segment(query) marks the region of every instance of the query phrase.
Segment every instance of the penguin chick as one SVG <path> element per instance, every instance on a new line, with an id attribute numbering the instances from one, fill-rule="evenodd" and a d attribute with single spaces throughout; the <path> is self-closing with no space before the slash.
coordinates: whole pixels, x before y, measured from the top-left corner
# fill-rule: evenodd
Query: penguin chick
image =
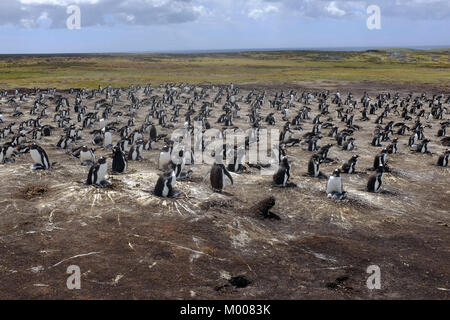
<path id="1" fill-rule="evenodd" d="M 274 196 L 270 196 L 260 201 L 250 209 L 251 212 L 256 214 L 257 217 L 262 219 L 266 219 L 281 220 L 281 219 L 277 214 L 273 213 L 270 211 L 275 204 L 276 200 Z"/>

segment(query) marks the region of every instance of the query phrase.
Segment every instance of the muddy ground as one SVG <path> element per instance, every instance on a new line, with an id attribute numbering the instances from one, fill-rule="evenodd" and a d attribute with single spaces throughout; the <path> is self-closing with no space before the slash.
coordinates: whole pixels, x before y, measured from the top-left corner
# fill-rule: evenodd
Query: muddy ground
<path id="1" fill-rule="evenodd" d="M 358 167 L 360 174 L 342 176 L 349 199 L 339 202 L 328 199 L 325 194 L 326 180 L 304 176 L 311 153 L 303 145 L 287 149 L 293 163 L 291 179 L 298 187 L 282 189 L 272 187 L 272 176 L 262 176 L 257 173 L 232 174 L 235 182 L 221 194 L 212 191 L 208 181 L 201 182 L 209 167 L 205 165 L 191 166 L 194 173 L 190 181 L 178 182 L 177 187 L 183 194 L 176 200 L 158 198 L 150 194 L 160 173 L 156 166 L 159 150 L 144 152 L 145 161 L 129 162 L 129 173 L 122 175 L 109 175 L 114 187 L 98 188 L 78 183 L 86 179 L 89 167 L 80 166 L 79 161 L 55 146 L 61 133 L 61 128 L 39 141 L 56 165 L 48 171 L 30 171 L 31 159 L 29 154 L 20 155 L 14 163 L 0 164 L 0 299 L 450 299 L 450 169 L 436 166 L 437 157 L 445 148 L 435 136 L 441 121 L 431 120 L 432 128 L 425 128 L 425 136 L 432 140 L 429 147 L 433 155 L 414 154 L 407 145 L 408 136 L 399 136 L 399 154 L 387 156 L 393 172 L 385 176 L 382 194 L 366 193 L 365 188 L 374 156 L 382 149 L 370 146 L 375 116 L 370 119 L 356 135 L 356 151 L 342 151 L 325 133 L 321 144 L 334 143 L 330 155 L 336 162 L 322 165 L 322 171 L 329 175 L 354 153 L 360 156 Z M 277 197 L 273 211 L 281 217 L 281 221 L 261 220 L 247 209 L 268 195 Z M 81 270 L 81 290 L 69 290 L 66 285 L 67 267 L 76 264 Z M 366 268 L 377 264 L 381 270 L 381 290 L 368 290 Z M 243 289 L 229 284 L 228 279 L 234 276 L 243 276 L 252 282 Z M 11 118 L 12 110 L 2 97 L 0 108 L 7 123 L 18 120 Z M 343 95 L 352 90 L 359 101 L 362 91 L 359 84 L 350 84 L 341 90 Z M 235 121 L 236 126 L 248 128 L 245 118 L 248 105 L 240 101 L 243 118 Z M 31 96 L 20 107 L 26 118 L 35 96 Z M 395 92 L 392 88 L 379 85 L 367 90 L 373 98 L 378 90 Z M 414 94 L 433 95 L 433 88 L 415 88 Z M 311 120 L 301 125 L 305 129 L 296 133 L 299 137 L 312 128 Z M 82 131 L 84 139 L 75 145 L 91 144 L 91 137 Z M 136 123 L 141 124 L 145 116 L 147 108 L 141 108 Z M 284 124 L 280 114 L 276 114 L 278 129 Z M 312 102 L 312 117 L 317 114 L 317 102 Z M 332 111 L 334 122 L 342 129 L 343 125 Z M 403 97 L 411 88 L 397 88 Z M 90 110 L 96 100 L 84 100 Z M 55 125 L 50 115 L 42 123 Z M 96 151 L 97 156 L 109 153 L 101 148 Z M 240 96 L 247 96 L 249 86 L 245 86 Z M 277 88 L 267 86 L 268 93 L 273 94 Z M 291 116 L 303 105 L 297 102 Z M 265 105 L 262 116 L 272 111 Z M 75 99 L 66 92 L 72 105 Z M 128 102 L 123 100 L 115 109 Z M 354 119 L 361 118 L 358 110 Z M 54 105 L 50 103 L 49 111 L 53 111 Z M 162 95 L 160 88 L 155 94 Z"/>

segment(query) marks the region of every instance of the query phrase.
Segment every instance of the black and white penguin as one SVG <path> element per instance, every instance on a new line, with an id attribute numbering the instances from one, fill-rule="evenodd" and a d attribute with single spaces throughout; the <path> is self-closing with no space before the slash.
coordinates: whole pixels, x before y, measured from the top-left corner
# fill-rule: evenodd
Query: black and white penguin
<path id="1" fill-rule="evenodd" d="M 226 179 L 228 178 L 233 186 L 233 180 L 231 175 L 225 167 L 224 163 L 220 163 L 214 162 L 211 169 L 210 175 L 210 179 L 211 185 L 214 191 L 219 192 L 221 192 L 226 186 Z"/>
<path id="2" fill-rule="evenodd" d="M 141 156 L 143 149 L 143 144 L 134 144 L 136 145 L 132 145 L 128 154 L 128 160 L 131 161 L 137 161 L 142 160 L 142 156 Z"/>
<path id="3" fill-rule="evenodd" d="M 60 149 L 65 149 L 69 148 L 71 140 L 71 139 L 66 136 L 61 136 L 60 140 L 58 141 L 57 146 Z"/>
<path id="4" fill-rule="evenodd" d="M 378 166 L 376 172 L 370 176 L 367 185 L 367 190 L 370 192 L 375 192 L 377 193 L 381 191 L 382 180 L 384 175 L 384 167 L 385 166 L 382 165 Z"/>
<path id="5" fill-rule="evenodd" d="M 438 166 L 447 167 L 449 162 L 450 152 L 450 150 L 447 149 L 443 154 L 439 156 L 437 164 Z"/>
<path id="6" fill-rule="evenodd" d="M 352 137 L 348 139 L 343 145 L 343 150 L 350 151 L 354 150 L 354 143 L 355 139 Z"/>
<path id="7" fill-rule="evenodd" d="M 314 154 L 310 159 L 308 166 L 308 175 L 315 177 L 319 177 L 322 175 L 320 171 L 320 164 L 322 161 L 321 156 L 317 154 Z"/>
<path id="8" fill-rule="evenodd" d="M 44 149 L 37 145 L 37 144 L 34 143 L 30 145 L 30 153 L 34 164 L 30 167 L 34 170 L 46 170 L 50 168 L 50 163 L 47 154 Z"/>
<path id="9" fill-rule="evenodd" d="M 398 138 L 394 138 L 392 142 L 387 148 L 389 154 L 396 154 L 398 150 Z"/>
<path id="10" fill-rule="evenodd" d="M 178 150 L 174 153 L 177 155 L 176 158 L 174 154 L 172 157 L 173 158 L 171 161 L 174 168 L 176 178 L 178 179 L 182 178 L 182 173 L 186 163 L 185 154 L 183 149 L 179 150 Z"/>
<path id="11" fill-rule="evenodd" d="M 113 151 L 112 170 L 113 173 L 126 173 L 128 167 L 128 163 L 126 158 L 120 147 L 121 146 L 116 146 Z"/>
<path id="12" fill-rule="evenodd" d="M 15 150 L 11 143 L 6 143 L 0 149 L 0 163 L 10 162 L 14 162 L 13 155 L 14 157 L 14 150 Z"/>
<path id="13" fill-rule="evenodd" d="M 327 197 L 337 200 L 339 200 L 343 199 L 345 192 L 343 191 L 342 180 L 340 175 L 340 171 L 339 169 L 335 169 L 332 176 L 330 176 L 327 182 L 326 191 Z"/>
<path id="14" fill-rule="evenodd" d="M 377 154 L 374 159 L 373 168 L 375 170 L 377 170 L 378 167 L 381 166 L 385 167 L 386 166 L 386 162 L 387 154 L 388 153 L 386 148 L 385 148 L 380 152 L 382 153 Z"/>
<path id="15" fill-rule="evenodd" d="M 179 191 L 174 190 L 174 187 L 176 183 L 176 178 L 174 168 L 171 162 L 169 165 L 169 170 L 164 173 L 165 174 L 160 175 L 155 186 L 154 193 L 156 196 L 163 197 L 168 197 L 172 198 L 176 197 L 179 193 Z"/>
<path id="16" fill-rule="evenodd" d="M 111 132 L 107 131 L 105 131 L 103 135 L 104 135 L 103 141 L 103 145 L 105 149 L 111 149 L 113 148 L 112 141 L 112 136 Z"/>
<path id="17" fill-rule="evenodd" d="M 289 162 L 287 157 L 284 157 L 281 162 L 277 172 L 273 175 L 273 181 L 275 186 L 282 187 L 286 187 L 288 181 L 290 177 L 291 166 Z"/>
<path id="18" fill-rule="evenodd" d="M 80 149 L 79 157 L 82 165 L 93 165 L 95 162 L 95 156 L 94 154 L 95 150 L 86 146 L 82 146 L 81 151 Z"/>
<path id="19" fill-rule="evenodd" d="M 105 180 L 105 178 L 107 171 L 107 162 L 105 157 L 101 157 L 96 164 L 92 165 L 89 171 L 88 176 L 86 183 L 88 185 L 104 185 L 109 183 Z"/>
<path id="20" fill-rule="evenodd" d="M 421 143 L 417 145 L 416 150 L 416 152 L 425 153 L 430 153 L 430 151 L 428 151 L 428 143 L 431 141 L 428 139 L 424 139 Z"/>
<path id="21" fill-rule="evenodd" d="M 342 171 L 345 173 L 350 174 L 354 174 L 356 171 L 356 167 L 358 160 L 359 155 L 353 155 L 342 167 Z"/>

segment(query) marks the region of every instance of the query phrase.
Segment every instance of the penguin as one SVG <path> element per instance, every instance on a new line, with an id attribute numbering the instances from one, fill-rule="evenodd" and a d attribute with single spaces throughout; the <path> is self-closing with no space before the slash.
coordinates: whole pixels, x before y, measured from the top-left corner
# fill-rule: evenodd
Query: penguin
<path id="1" fill-rule="evenodd" d="M 57 147 L 61 149 L 65 149 L 69 148 L 70 143 L 71 139 L 65 136 L 61 136 L 61 137 L 57 144 Z"/>
<path id="2" fill-rule="evenodd" d="M 342 184 L 342 180 L 340 174 L 341 173 L 339 169 L 335 169 L 332 176 L 330 176 L 327 182 L 326 191 L 327 197 L 330 198 L 337 200 L 342 200 L 344 196 L 345 192 L 343 190 Z"/>
<path id="3" fill-rule="evenodd" d="M 291 166 L 289 162 L 287 157 L 284 157 L 282 160 L 278 170 L 273 176 L 273 181 L 275 186 L 282 187 L 286 187 L 288 181 L 290 177 L 290 174 Z"/>
<path id="4" fill-rule="evenodd" d="M 136 145 L 132 145 L 128 154 L 128 160 L 131 161 L 137 161 L 142 160 L 141 154 L 143 150 L 143 145 L 141 144 L 134 144 Z"/>
<path id="5" fill-rule="evenodd" d="M 184 150 L 182 149 L 180 150 L 178 150 L 178 155 L 177 159 L 173 159 L 176 161 L 171 160 L 172 164 L 172 165 L 174 168 L 176 178 L 179 179 L 183 177 L 182 172 L 185 166 L 186 162 L 186 160 L 184 154 Z"/>
<path id="6" fill-rule="evenodd" d="M 223 163 L 217 163 L 217 161 L 215 161 L 211 168 L 210 177 L 211 186 L 215 192 L 222 192 L 222 191 L 226 186 L 226 179 L 227 177 L 230 181 L 233 186 L 233 180 L 231 175 L 225 167 Z"/>
<path id="7" fill-rule="evenodd" d="M 34 143 L 30 145 L 30 152 L 32 159 L 35 163 L 30 167 L 34 170 L 48 170 L 50 167 L 50 163 L 47 154 L 44 149 L 37 145 L 37 144 Z"/>
<path id="8" fill-rule="evenodd" d="M 356 140 L 352 137 L 348 139 L 343 145 L 343 150 L 350 151 L 352 151 L 354 148 L 354 140 Z"/>
<path id="9" fill-rule="evenodd" d="M 161 175 L 160 175 L 155 186 L 154 193 L 156 196 L 163 197 L 167 197 L 174 198 L 178 196 L 179 195 L 179 191 L 174 190 L 174 187 L 176 183 L 176 177 L 174 169 L 173 163 L 169 163 L 168 168 L 170 169 Z"/>
<path id="10" fill-rule="evenodd" d="M 394 138 L 392 142 L 387 148 L 389 154 L 396 154 L 398 149 L 398 138 Z"/>
<path id="11" fill-rule="evenodd" d="M 112 170 L 113 173 L 126 173 L 128 167 L 128 163 L 126 158 L 121 149 L 120 146 L 116 146 L 113 151 Z"/>
<path id="12" fill-rule="evenodd" d="M 314 154 L 310 159 L 308 166 L 308 175 L 314 177 L 321 177 L 322 175 L 322 173 L 320 171 L 320 164 L 322 161 L 321 156 L 317 154 Z"/>
<path id="13" fill-rule="evenodd" d="M 428 139 L 424 139 L 416 148 L 416 152 L 425 153 L 430 153 L 430 151 L 428 151 L 428 143 L 431 141 Z"/>
<path id="14" fill-rule="evenodd" d="M 387 149 L 385 148 L 380 152 L 382 153 L 377 154 L 374 159 L 373 168 L 375 170 L 377 170 L 378 167 L 381 166 L 385 167 L 386 165 Z"/>
<path id="15" fill-rule="evenodd" d="M 95 159 L 94 150 L 86 146 L 82 146 L 82 147 L 79 154 L 80 160 L 82 165 L 92 165 L 95 163 Z"/>
<path id="16" fill-rule="evenodd" d="M 342 167 L 342 172 L 349 174 L 353 174 L 356 173 L 356 166 L 358 159 L 359 156 L 357 155 L 353 155 Z"/>
<path id="17" fill-rule="evenodd" d="M 438 166 L 447 167 L 449 162 L 450 150 L 447 149 L 443 154 L 439 156 L 437 164 Z"/>
<path id="18" fill-rule="evenodd" d="M 105 178 L 107 171 L 107 162 L 105 157 L 100 157 L 97 163 L 91 166 L 86 183 L 88 185 L 98 185 L 103 186 L 109 183 L 105 180 Z"/>
<path id="19" fill-rule="evenodd" d="M 377 192 L 375 193 L 381 192 L 382 178 L 383 180 L 384 172 L 384 167 L 385 166 L 382 165 L 378 166 L 376 172 L 370 176 L 367 185 L 367 190 L 370 192 Z"/>

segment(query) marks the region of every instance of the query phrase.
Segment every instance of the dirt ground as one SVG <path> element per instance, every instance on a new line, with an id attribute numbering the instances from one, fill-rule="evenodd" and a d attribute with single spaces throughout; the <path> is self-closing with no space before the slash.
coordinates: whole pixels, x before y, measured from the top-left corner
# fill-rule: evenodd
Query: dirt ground
<path id="1" fill-rule="evenodd" d="M 365 188 L 374 157 L 381 149 L 370 145 L 375 119 L 374 115 L 368 123 L 355 122 L 364 126 L 356 135 L 356 151 L 344 151 L 324 133 L 322 144 L 333 143 L 330 155 L 336 162 L 321 165 L 322 171 L 329 176 L 355 153 L 360 156 L 357 169 L 363 173 L 343 176 L 343 183 L 349 199 L 338 202 L 328 199 L 325 194 L 326 180 L 304 176 L 311 153 L 304 145 L 288 148 L 288 155 L 292 161 L 291 181 L 298 187 L 283 189 L 272 187 L 272 177 L 253 173 L 233 174 L 234 183 L 221 194 L 212 191 L 208 181 L 202 182 L 209 165 L 190 166 L 194 173 L 190 180 L 177 182 L 176 188 L 183 193 L 178 199 L 161 199 L 150 194 L 160 173 L 157 169 L 158 150 L 144 152 L 144 161 L 130 162 L 128 174 L 108 176 L 114 187 L 98 188 L 78 183 L 86 179 L 89 168 L 80 165 L 79 161 L 55 146 L 63 129 L 58 129 L 38 142 L 56 165 L 48 171 L 30 171 L 31 156 L 23 153 L 14 163 L 0 164 L 0 299 L 450 299 L 450 169 L 436 166 L 437 158 L 445 149 L 436 136 L 440 120 L 431 120 L 425 132 L 432 155 L 413 153 L 407 145 L 409 136 L 399 136 L 399 153 L 387 156 L 392 173 L 386 174 L 381 194 L 368 193 Z M 414 95 L 440 93 L 449 94 L 433 87 L 384 87 L 374 84 L 348 84 L 301 83 L 283 87 L 286 94 L 289 89 L 340 89 L 344 97 L 351 90 L 359 101 L 365 88 L 373 99 L 379 91 L 400 92 L 402 97 L 413 90 Z M 276 197 L 274 211 L 281 217 L 280 221 L 262 220 L 247 209 L 270 194 Z M 369 265 L 379 265 L 381 272 L 381 290 L 369 290 L 366 285 Z M 69 290 L 66 285 L 69 265 L 78 265 L 81 271 L 81 290 Z M 0 109 L 6 124 L 15 121 L 6 98 L 1 98 Z M 228 280 L 235 276 L 245 276 L 251 283 L 242 289 L 230 284 Z M 249 105 L 239 101 L 242 117 L 233 124 L 247 129 L 246 115 Z M 36 96 L 31 95 L 20 105 L 25 118 Z M 299 137 L 312 129 L 312 119 L 302 124 L 304 131 L 295 132 Z M 75 145 L 91 144 L 91 135 L 81 131 L 82 140 Z M 149 108 L 144 106 L 138 113 L 136 124 L 141 124 Z M 311 119 L 318 113 L 317 102 L 312 102 Z M 282 88 L 267 86 L 269 97 Z M 247 96 L 251 85 L 245 85 L 239 96 Z M 92 111 L 96 99 L 83 101 Z M 278 112 L 276 128 L 281 128 L 284 122 Z M 345 127 L 333 111 L 334 124 Z M 260 113 L 264 116 L 273 111 L 266 105 Z M 42 123 L 56 125 L 49 115 Z M 296 102 L 290 118 L 303 104 Z M 125 94 L 115 110 L 127 103 Z M 64 92 L 72 106 L 75 97 Z M 99 148 L 96 157 L 110 152 Z M 221 112 L 222 102 L 215 112 L 215 120 Z M 388 120 L 400 121 L 398 117 L 391 114 Z M 162 96 L 164 89 L 156 89 L 155 94 Z M 55 106 L 48 102 L 52 116 Z M 209 102 L 217 91 L 210 91 Z M 157 126 L 160 133 L 171 133 Z M 358 110 L 354 119 L 361 118 Z"/>

